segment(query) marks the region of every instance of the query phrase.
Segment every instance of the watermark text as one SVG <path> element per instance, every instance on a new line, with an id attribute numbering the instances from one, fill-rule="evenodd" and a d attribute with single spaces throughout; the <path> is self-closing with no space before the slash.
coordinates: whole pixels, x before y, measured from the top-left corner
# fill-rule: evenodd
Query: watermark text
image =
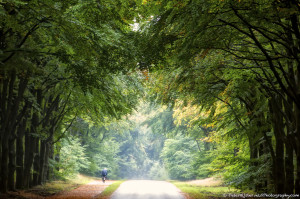
<path id="1" fill-rule="evenodd" d="M 300 197 L 299 194 L 269 194 L 265 193 L 259 194 L 246 194 L 243 193 L 239 194 L 226 194 L 222 195 L 225 197 L 238 198 L 298 198 Z"/>

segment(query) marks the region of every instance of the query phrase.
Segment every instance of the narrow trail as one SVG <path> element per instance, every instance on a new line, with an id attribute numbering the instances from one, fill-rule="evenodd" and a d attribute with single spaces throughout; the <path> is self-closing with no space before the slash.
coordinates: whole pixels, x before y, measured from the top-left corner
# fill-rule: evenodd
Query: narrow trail
<path id="1" fill-rule="evenodd" d="M 59 194 L 47 197 L 44 198 L 47 199 L 90 199 L 94 198 L 100 194 L 103 190 L 111 184 L 114 182 L 112 181 L 106 181 L 104 184 L 103 182 L 99 180 L 95 180 L 85 185 L 80 186 L 77 188 L 73 190 L 65 192 L 59 193 Z"/>

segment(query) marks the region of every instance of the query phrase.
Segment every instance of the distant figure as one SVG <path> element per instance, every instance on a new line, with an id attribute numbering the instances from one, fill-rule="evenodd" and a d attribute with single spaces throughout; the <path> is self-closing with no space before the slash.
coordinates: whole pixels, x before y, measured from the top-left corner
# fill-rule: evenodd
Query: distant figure
<path id="1" fill-rule="evenodd" d="M 108 173 L 107 168 L 104 168 L 101 173 L 102 177 L 102 180 L 104 184 Z"/>

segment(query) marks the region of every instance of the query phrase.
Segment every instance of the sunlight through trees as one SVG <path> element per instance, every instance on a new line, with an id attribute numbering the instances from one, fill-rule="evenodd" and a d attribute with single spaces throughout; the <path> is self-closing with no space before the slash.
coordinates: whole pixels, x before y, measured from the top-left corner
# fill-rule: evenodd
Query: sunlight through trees
<path id="1" fill-rule="evenodd" d="M 251 190 L 258 193 L 300 193 L 300 48 L 299 3 L 295 0 L 247 0 L 235 1 L 201 0 L 197 1 L 185 0 L 118 0 L 114 1 L 54 0 L 1 0 L 0 5 L 1 24 L 0 29 L 0 189 L 2 194 L 11 190 L 24 189 L 56 179 L 61 179 L 78 172 L 98 177 L 102 167 L 109 167 L 109 177 L 113 179 L 121 178 L 172 179 L 186 180 L 216 176 L 222 178 L 227 185 L 244 190 Z"/>

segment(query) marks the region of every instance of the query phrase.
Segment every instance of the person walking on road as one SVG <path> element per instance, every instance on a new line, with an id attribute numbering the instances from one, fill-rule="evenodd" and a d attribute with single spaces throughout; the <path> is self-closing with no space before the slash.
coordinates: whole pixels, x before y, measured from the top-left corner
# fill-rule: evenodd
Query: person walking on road
<path id="1" fill-rule="evenodd" d="M 104 184 L 107 177 L 107 173 L 108 174 L 107 168 L 105 168 L 101 171 L 102 179 L 102 180 Z"/>

